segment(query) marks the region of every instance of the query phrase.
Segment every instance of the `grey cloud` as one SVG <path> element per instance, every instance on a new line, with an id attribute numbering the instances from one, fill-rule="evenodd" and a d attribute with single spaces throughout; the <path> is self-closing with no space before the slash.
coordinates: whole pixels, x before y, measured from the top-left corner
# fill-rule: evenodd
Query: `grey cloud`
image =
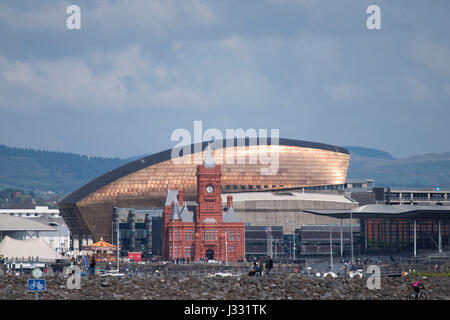
<path id="1" fill-rule="evenodd" d="M 450 50 L 449 46 L 424 40 L 421 41 L 415 40 L 411 42 L 411 54 L 414 60 L 421 64 L 425 66 L 430 70 L 439 74 L 443 74 L 450 77 Z"/>
<path id="2" fill-rule="evenodd" d="M 448 137 L 450 67 L 448 30 L 450 24 L 444 13 L 450 10 L 449 2 L 437 0 L 433 7 L 417 1 L 377 1 L 382 11 L 382 30 L 370 31 L 365 28 L 366 7 L 374 1 L 320 1 L 298 0 L 236 1 L 179 1 L 171 0 L 137 1 L 73 1 L 82 8 L 82 30 L 70 31 L 65 28 L 67 2 L 44 1 L 34 2 L 0 2 L 0 143 L 104 155 L 127 155 L 158 151 L 171 145 L 170 132 L 178 127 L 192 128 L 193 120 L 203 120 L 205 128 L 279 128 L 281 136 L 341 145 L 359 145 L 384 149 L 397 156 L 450 150 L 449 140 L 434 142 L 434 136 Z M 414 122 L 424 124 L 414 132 L 409 129 Z"/>

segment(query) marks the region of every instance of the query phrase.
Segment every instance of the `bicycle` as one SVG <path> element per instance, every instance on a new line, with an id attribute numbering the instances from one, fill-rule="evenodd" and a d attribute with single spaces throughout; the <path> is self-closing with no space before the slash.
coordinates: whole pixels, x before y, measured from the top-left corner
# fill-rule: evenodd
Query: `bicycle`
<path id="1" fill-rule="evenodd" d="M 425 292 L 421 289 L 419 292 L 420 293 L 415 293 L 415 292 L 410 294 L 409 299 L 412 300 L 426 300 L 427 298 L 427 296 Z"/>

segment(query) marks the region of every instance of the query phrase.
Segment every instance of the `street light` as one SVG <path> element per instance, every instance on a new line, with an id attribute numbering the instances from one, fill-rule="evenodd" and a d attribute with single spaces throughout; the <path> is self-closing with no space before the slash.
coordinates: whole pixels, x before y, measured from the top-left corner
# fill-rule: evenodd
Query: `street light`
<path id="1" fill-rule="evenodd" d="M 120 227 L 120 221 L 118 218 L 116 222 L 117 234 L 117 248 L 116 246 L 117 254 L 117 273 L 120 273 L 119 264 L 120 259 L 119 255 L 120 251 L 120 235 L 119 231 Z"/>
<path id="2" fill-rule="evenodd" d="M 174 222 L 172 220 L 172 262 L 176 261 L 175 260 L 175 254 L 174 250 L 175 240 L 174 225 Z"/>
<path id="3" fill-rule="evenodd" d="M 296 250 L 295 229 L 295 219 L 294 217 L 293 233 L 293 243 L 292 250 L 293 252 L 291 256 L 292 256 L 294 261 L 295 261 L 296 257 L 295 256 Z M 287 219 L 287 225 L 289 225 L 289 221 Z"/>
<path id="4" fill-rule="evenodd" d="M 333 267 L 333 255 L 332 240 L 332 229 L 330 226 L 330 254 L 331 266 L 331 270 L 332 272 L 334 268 Z"/>
<path id="5" fill-rule="evenodd" d="M 351 253 L 352 265 L 354 265 L 354 261 L 353 248 L 353 227 L 352 220 L 353 222 L 352 217 L 352 212 L 350 209 L 350 219 L 351 219 L 350 223 L 351 229 L 350 227 L 351 239 Z"/>
<path id="6" fill-rule="evenodd" d="M 293 240 L 293 258 L 295 263 L 296 255 L 295 257 L 296 251 L 296 240 L 295 227 L 294 225 Z"/>
<path id="7" fill-rule="evenodd" d="M 225 240 L 226 252 L 225 251 L 226 259 L 226 264 L 228 267 L 228 248 L 227 243 L 228 245 L 227 240 L 227 234 L 225 230 L 224 232 L 225 236 Z"/>
<path id="8" fill-rule="evenodd" d="M 272 242 L 273 237 L 271 233 L 271 227 L 269 226 L 266 231 L 267 233 L 267 238 L 268 244 L 267 242 L 268 255 L 271 257 L 273 257 L 273 253 Z M 270 247 L 270 252 L 269 250 Z"/>

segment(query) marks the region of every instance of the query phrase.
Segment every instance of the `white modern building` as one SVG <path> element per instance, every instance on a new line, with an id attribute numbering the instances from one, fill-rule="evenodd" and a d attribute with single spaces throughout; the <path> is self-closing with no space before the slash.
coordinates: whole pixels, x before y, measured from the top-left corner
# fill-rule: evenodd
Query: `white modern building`
<path id="1" fill-rule="evenodd" d="M 38 206 L 33 209 L 0 209 L 0 241 L 6 235 L 18 240 L 25 240 L 39 238 L 44 239 L 57 253 L 68 253 L 70 250 L 70 232 L 61 215 L 58 209 L 50 209 L 46 206 Z"/>
<path id="2" fill-rule="evenodd" d="M 13 216 L 28 218 L 32 218 L 47 217 L 56 218 L 61 217 L 60 213 L 58 209 L 49 209 L 48 206 L 37 206 L 33 209 L 0 209 L 0 214 L 5 214 Z"/>

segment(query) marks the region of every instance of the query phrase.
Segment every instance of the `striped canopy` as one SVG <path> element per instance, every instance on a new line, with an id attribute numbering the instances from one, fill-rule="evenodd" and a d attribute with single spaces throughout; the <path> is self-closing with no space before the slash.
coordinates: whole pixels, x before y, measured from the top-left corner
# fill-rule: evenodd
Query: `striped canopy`
<path id="1" fill-rule="evenodd" d="M 106 242 L 101 238 L 101 240 L 97 242 L 92 244 L 93 245 L 84 248 L 87 250 L 116 250 L 116 245 L 111 244 Z"/>

